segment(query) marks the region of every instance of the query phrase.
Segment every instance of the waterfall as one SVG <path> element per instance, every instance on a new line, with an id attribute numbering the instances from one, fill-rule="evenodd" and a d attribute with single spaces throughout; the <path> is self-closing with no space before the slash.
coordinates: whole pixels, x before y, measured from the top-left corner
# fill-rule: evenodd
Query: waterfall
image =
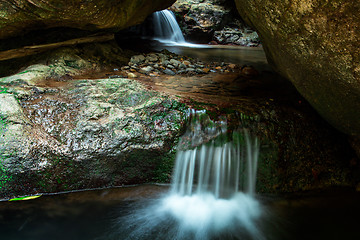
<path id="1" fill-rule="evenodd" d="M 192 149 L 180 150 L 177 153 L 176 162 L 172 184 L 171 193 L 186 196 L 209 194 L 213 194 L 216 199 L 223 198 L 228 199 L 240 191 L 244 192 L 252 196 L 255 192 L 257 163 L 259 151 L 259 144 L 257 138 L 252 139 L 246 129 L 233 132 L 232 141 L 224 142 L 215 139 Z M 196 119 L 189 128 L 190 130 L 183 137 L 186 141 L 190 141 L 192 146 L 200 134 L 199 128 L 201 132 L 201 123 Z M 223 122 L 221 129 L 217 129 L 213 126 L 204 130 L 206 135 L 210 132 L 218 138 L 225 137 L 226 131 L 226 127 Z M 192 117 L 199 118 L 199 114 Z M 181 141 L 179 145 L 185 145 Z"/>
<path id="2" fill-rule="evenodd" d="M 168 193 L 142 208 L 138 208 L 136 212 L 127 217 L 118 220 L 119 226 L 128 226 L 126 237 L 121 230 L 122 239 L 176 239 L 180 240 L 191 239 L 203 240 L 222 239 L 266 239 L 259 225 L 259 220 L 263 215 L 263 208 L 255 197 L 257 161 L 259 154 L 259 143 L 256 137 L 252 136 L 245 128 L 234 131 L 230 136 L 227 132 L 227 124 L 225 120 L 214 122 L 208 116 L 205 111 L 190 111 L 189 116 L 189 125 L 185 134 L 180 138 L 171 188 Z"/>
<path id="3" fill-rule="evenodd" d="M 221 121 L 216 124 L 211 124 L 207 127 L 202 126 L 204 119 L 204 112 L 195 112 L 190 116 L 193 118 L 187 132 L 180 141 L 177 154 L 171 189 L 167 197 L 163 198 L 160 211 L 175 218 L 183 235 L 191 233 L 192 239 L 210 239 L 225 235 L 237 235 L 238 231 L 253 239 L 264 239 L 258 228 L 255 222 L 261 216 L 261 206 L 254 197 L 256 184 L 256 174 L 259 151 L 259 143 L 256 137 L 252 137 L 246 129 L 233 132 L 230 142 L 227 132 L 226 121 Z"/>
<path id="4" fill-rule="evenodd" d="M 161 41 L 170 42 L 174 42 L 181 43 L 185 42 L 182 32 L 178 24 L 174 15 L 171 11 L 167 10 L 164 10 L 153 13 L 154 35 L 154 39 Z"/>

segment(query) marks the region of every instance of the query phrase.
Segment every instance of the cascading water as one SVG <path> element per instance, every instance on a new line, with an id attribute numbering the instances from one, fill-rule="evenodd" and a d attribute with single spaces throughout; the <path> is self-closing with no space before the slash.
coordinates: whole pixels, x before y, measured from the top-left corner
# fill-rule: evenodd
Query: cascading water
<path id="1" fill-rule="evenodd" d="M 181 30 L 178 24 L 174 15 L 171 11 L 167 10 L 164 10 L 153 13 L 154 35 L 154 39 L 161 41 L 168 42 L 185 43 L 185 39 L 184 38 Z"/>
<path id="2" fill-rule="evenodd" d="M 245 129 L 233 132 L 230 142 L 227 133 L 226 120 L 215 123 L 210 120 L 205 112 L 193 112 L 190 116 L 191 122 L 186 133 L 181 139 L 179 143 L 172 183 L 170 192 L 145 208 L 140 208 L 133 214 L 125 219 L 120 219 L 119 223 L 127 225 L 129 234 L 123 239 L 234 239 L 265 239 L 258 227 L 258 221 L 262 214 L 262 208 L 259 202 L 254 198 L 255 190 L 257 162 L 259 151 L 259 144 L 257 139 L 252 137 Z"/>

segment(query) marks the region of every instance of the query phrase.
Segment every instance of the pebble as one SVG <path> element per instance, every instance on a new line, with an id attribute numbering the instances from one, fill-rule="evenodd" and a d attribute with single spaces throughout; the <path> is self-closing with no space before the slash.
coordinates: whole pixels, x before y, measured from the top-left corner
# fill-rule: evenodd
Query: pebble
<path id="1" fill-rule="evenodd" d="M 129 72 L 128 75 L 129 78 L 136 78 L 137 76 L 137 75 L 131 72 Z"/>
<path id="2" fill-rule="evenodd" d="M 138 64 L 144 62 L 146 58 L 144 57 L 146 56 L 140 55 L 134 55 L 136 56 L 132 56 L 130 62 L 136 64 Z"/>
<path id="3" fill-rule="evenodd" d="M 153 77 L 159 76 L 161 74 L 173 75 L 186 73 L 191 74 L 203 74 L 219 72 L 224 72 L 228 73 L 236 70 L 247 76 L 252 76 L 257 75 L 257 71 L 251 67 L 246 66 L 241 69 L 238 65 L 234 64 L 228 64 L 224 62 L 216 63 L 206 63 L 189 58 L 185 57 L 181 57 L 168 51 L 164 51 L 161 53 L 152 53 L 145 55 L 137 55 L 133 56 L 127 66 L 124 66 L 120 69 L 130 71 L 134 73 L 138 72 Z"/>
<path id="4" fill-rule="evenodd" d="M 139 71 L 140 73 L 147 74 L 154 70 L 154 68 L 150 66 L 148 66 L 141 68 Z"/>
<path id="5" fill-rule="evenodd" d="M 168 66 L 167 64 L 167 68 L 174 69 L 176 68 L 174 66 L 169 64 Z"/>
<path id="6" fill-rule="evenodd" d="M 175 67 L 180 67 L 178 66 L 182 63 L 180 61 L 173 59 L 171 59 L 170 62 L 170 64 L 174 66 Z"/>
<path id="7" fill-rule="evenodd" d="M 172 75 L 173 76 L 177 74 L 173 71 L 167 68 L 164 70 L 163 69 L 163 73 L 167 74 L 168 75 Z"/>
<path id="8" fill-rule="evenodd" d="M 185 60 L 184 62 L 183 60 L 183 64 L 187 66 L 189 66 L 191 63 L 189 61 Z"/>
<path id="9" fill-rule="evenodd" d="M 184 69 L 186 68 L 186 65 L 182 63 L 179 65 L 179 68 Z"/>
<path id="10" fill-rule="evenodd" d="M 145 58 L 150 62 L 154 62 L 158 61 L 158 56 L 155 54 L 150 54 Z"/>
<path id="11" fill-rule="evenodd" d="M 258 74 L 257 70 L 256 70 L 252 67 L 248 66 L 244 66 L 246 67 L 243 67 L 241 71 L 244 75 L 253 77 L 258 76 Z"/>
<path id="12" fill-rule="evenodd" d="M 165 61 L 161 61 L 161 65 L 166 66 L 170 64 L 171 63 L 167 60 L 163 60 Z"/>

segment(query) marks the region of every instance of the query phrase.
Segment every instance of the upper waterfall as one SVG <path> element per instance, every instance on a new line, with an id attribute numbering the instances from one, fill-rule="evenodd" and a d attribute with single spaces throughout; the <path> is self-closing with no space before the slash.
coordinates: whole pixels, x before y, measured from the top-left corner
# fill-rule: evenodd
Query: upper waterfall
<path id="1" fill-rule="evenodd" d="M 164 10 L 153 13 L 154 35 L 154 39 L 167 42 L 185 43 L 185 39 L 184 38 L 181 30 L 178 24 L 174 15 L 171 11 L 167 10 Z"/>

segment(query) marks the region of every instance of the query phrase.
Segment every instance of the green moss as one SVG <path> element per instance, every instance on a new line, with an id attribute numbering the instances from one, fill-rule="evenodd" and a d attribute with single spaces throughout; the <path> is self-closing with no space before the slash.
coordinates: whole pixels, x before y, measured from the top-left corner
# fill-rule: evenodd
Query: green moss
<path id="1" fill-rule="evenodd" d="M 4 161 L 9 157 L 9 154 L 5 154 L 0 147 L 0 190 L 1 190 L 7 187 L 8 183 L 12 180 L 11 174 L 10 176 L 9 171 L 4 165 Z M 0 138 L 4 136 L 7 126 L 7 122 L 5 118 L 0 113 Z"/>
<path id="2" fill-rule="evenodd" d="M 173 169 L 176 156 L 176 155 L 175 151 L 170 151 L 170 152 L 163 154 L 163 156 L 159 159 L 158 164 L 154 171 L 153 172 L 154 176 L 152 179 L 153 182 L 160 183 L 169 183 L 171 179 L 171 176 Z"/>
<path id="3" fill-rule="evenodd" d="M 0 86 L 0 94 L 8 93 L 8 88 L 4 86 Z"/>

